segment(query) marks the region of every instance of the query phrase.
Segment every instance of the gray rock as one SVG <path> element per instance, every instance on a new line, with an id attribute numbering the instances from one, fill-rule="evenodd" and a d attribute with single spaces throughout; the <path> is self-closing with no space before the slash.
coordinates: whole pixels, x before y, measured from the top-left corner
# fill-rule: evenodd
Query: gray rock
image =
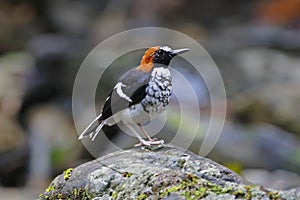
<path id="1" fill-rule="evenodd" d="M 286 190 L 282 192 L 281 193 L 282 198 L 284 198 L 290 200 L 296 200 L 300 199 L 300 187 L 296 188 L 294 188 L 292 189 Z"/>
<path id="2" fill-rule="evenodd" d="M 181 148 L 168 145 L 163 146 L 143 147 L 138 147 L 126 150 L 115 152 L 99 158 L 95 160 L 81 165 L 73 169 L 68 169 L 62 174 L 56 177 L 39 199 L 140 199 L 162 199 L 166 200 L 173 199 L 257 199 L 281 199 L 282 195 L 285 199 L 297 199 L 300 191 L 277 191 L 264 188 L 260 186 L 251 185 L 238 175 L 226 168 L 206 158 L 201 157 L 194 154 Z M 289 198 L 290 194 L 293 198 Z"/>

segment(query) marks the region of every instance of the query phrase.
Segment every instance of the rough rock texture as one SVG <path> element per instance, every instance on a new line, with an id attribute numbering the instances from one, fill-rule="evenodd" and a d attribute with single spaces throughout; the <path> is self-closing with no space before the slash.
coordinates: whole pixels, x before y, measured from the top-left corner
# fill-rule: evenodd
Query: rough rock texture
<path id="1" fill-rule="evenodd" d="M 44 193 L 40 195 L 40 199 L 91 199 L 95 200 L 106 199 L 163 199 L 167 200 L 180 199 L 285 199 L 300 199 L 300 189 L 295 189 L 287 191 L 277 191 L 259 186 L 251 185 L 238 175 L 226 168 L 206 158 L 201 157 L 183 149 L 169 145 L 145 147 L 138 147 L 126 150 L 115 152 L 99 158 L 95 160 L 81 165 L 73 169 L 68 169 L 62 174 L 56 177 Z"/>

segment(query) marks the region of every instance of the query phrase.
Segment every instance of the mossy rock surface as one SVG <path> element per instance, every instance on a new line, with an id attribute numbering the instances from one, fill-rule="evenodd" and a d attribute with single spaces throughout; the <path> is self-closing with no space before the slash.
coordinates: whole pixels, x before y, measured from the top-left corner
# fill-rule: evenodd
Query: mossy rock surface
<path id="1" fill-rule="evenodd" d="M 94 200 L 107 199 L 163 199 L 167 200 L 180 199 L 265 199 L 300 199 L 300 193 L 298 189 L 287 191 L 278 191 L 250 184 L 241 177 L 230 170 L 206 158 L 201 157 L 181 148 L 168 145 L 163 146 L 143 147 L 138 147 L 126 150 L 115 152 L 99 158 L 95 160 L 81 165 L 73 169 L 68 169 L 63 173 L 56 177 L 44 193 L 40 195 L 39 199 L 89 199 Z"/>

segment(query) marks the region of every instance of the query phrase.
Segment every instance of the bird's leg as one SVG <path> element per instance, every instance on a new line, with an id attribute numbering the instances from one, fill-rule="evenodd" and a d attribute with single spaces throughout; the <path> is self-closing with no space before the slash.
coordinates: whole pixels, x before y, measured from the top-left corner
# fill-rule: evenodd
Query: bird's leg
<path id="1" fill-rule="evenodd" d="M 159 140 L 156 138 L 151 138 L 140 124 L 137 124 L 138 126 L 146 137 L 147 137 L 148 141 L 154 143 L 152 144 L 157 144 L 158 143 L 163 144 L 164 142 L 164 140 Z M 137 144 L 137 146 L 140 146 L 140 144 Z"/>
<path id="2" fill-rule="evenodd" d="M 128 125 L 126 126 L 134 133 L 134 134 L 141 143 L 147 142 L 133 129 L 130 125 Z"/>
<path id="3" fill-rule="evenodd" d="M 157 138 L 151 138 L 140 124 L 137 124 L 138 126 L 141 130 L 148 140 L 149 141 L 157 141 Z"/>
<path id="4" fill-rule="evenodd" d="M 163 140 L 157 141 L 147 141 L 142 138 L 135 130 L 134 128 L 129 125 L 126 126 L 132 131 L 139 141 L 140 143 L 133 146 L 141 146 L 143 145 L 148 146 L 160 144 L 163 144 L 164 142 Z"/>

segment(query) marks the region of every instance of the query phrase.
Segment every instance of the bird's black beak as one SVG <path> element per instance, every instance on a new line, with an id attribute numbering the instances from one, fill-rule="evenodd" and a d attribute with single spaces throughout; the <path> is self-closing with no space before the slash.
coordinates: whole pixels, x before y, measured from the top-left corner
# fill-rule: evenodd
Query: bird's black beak
<path id="1" fill-rule="evenodd" d="M 180 49 L 172 50 L 172 55 L 175 56 L 179 54 L 185 53 L 186 52 L 190 50 L 191 49 L 185 48 Z"/>

